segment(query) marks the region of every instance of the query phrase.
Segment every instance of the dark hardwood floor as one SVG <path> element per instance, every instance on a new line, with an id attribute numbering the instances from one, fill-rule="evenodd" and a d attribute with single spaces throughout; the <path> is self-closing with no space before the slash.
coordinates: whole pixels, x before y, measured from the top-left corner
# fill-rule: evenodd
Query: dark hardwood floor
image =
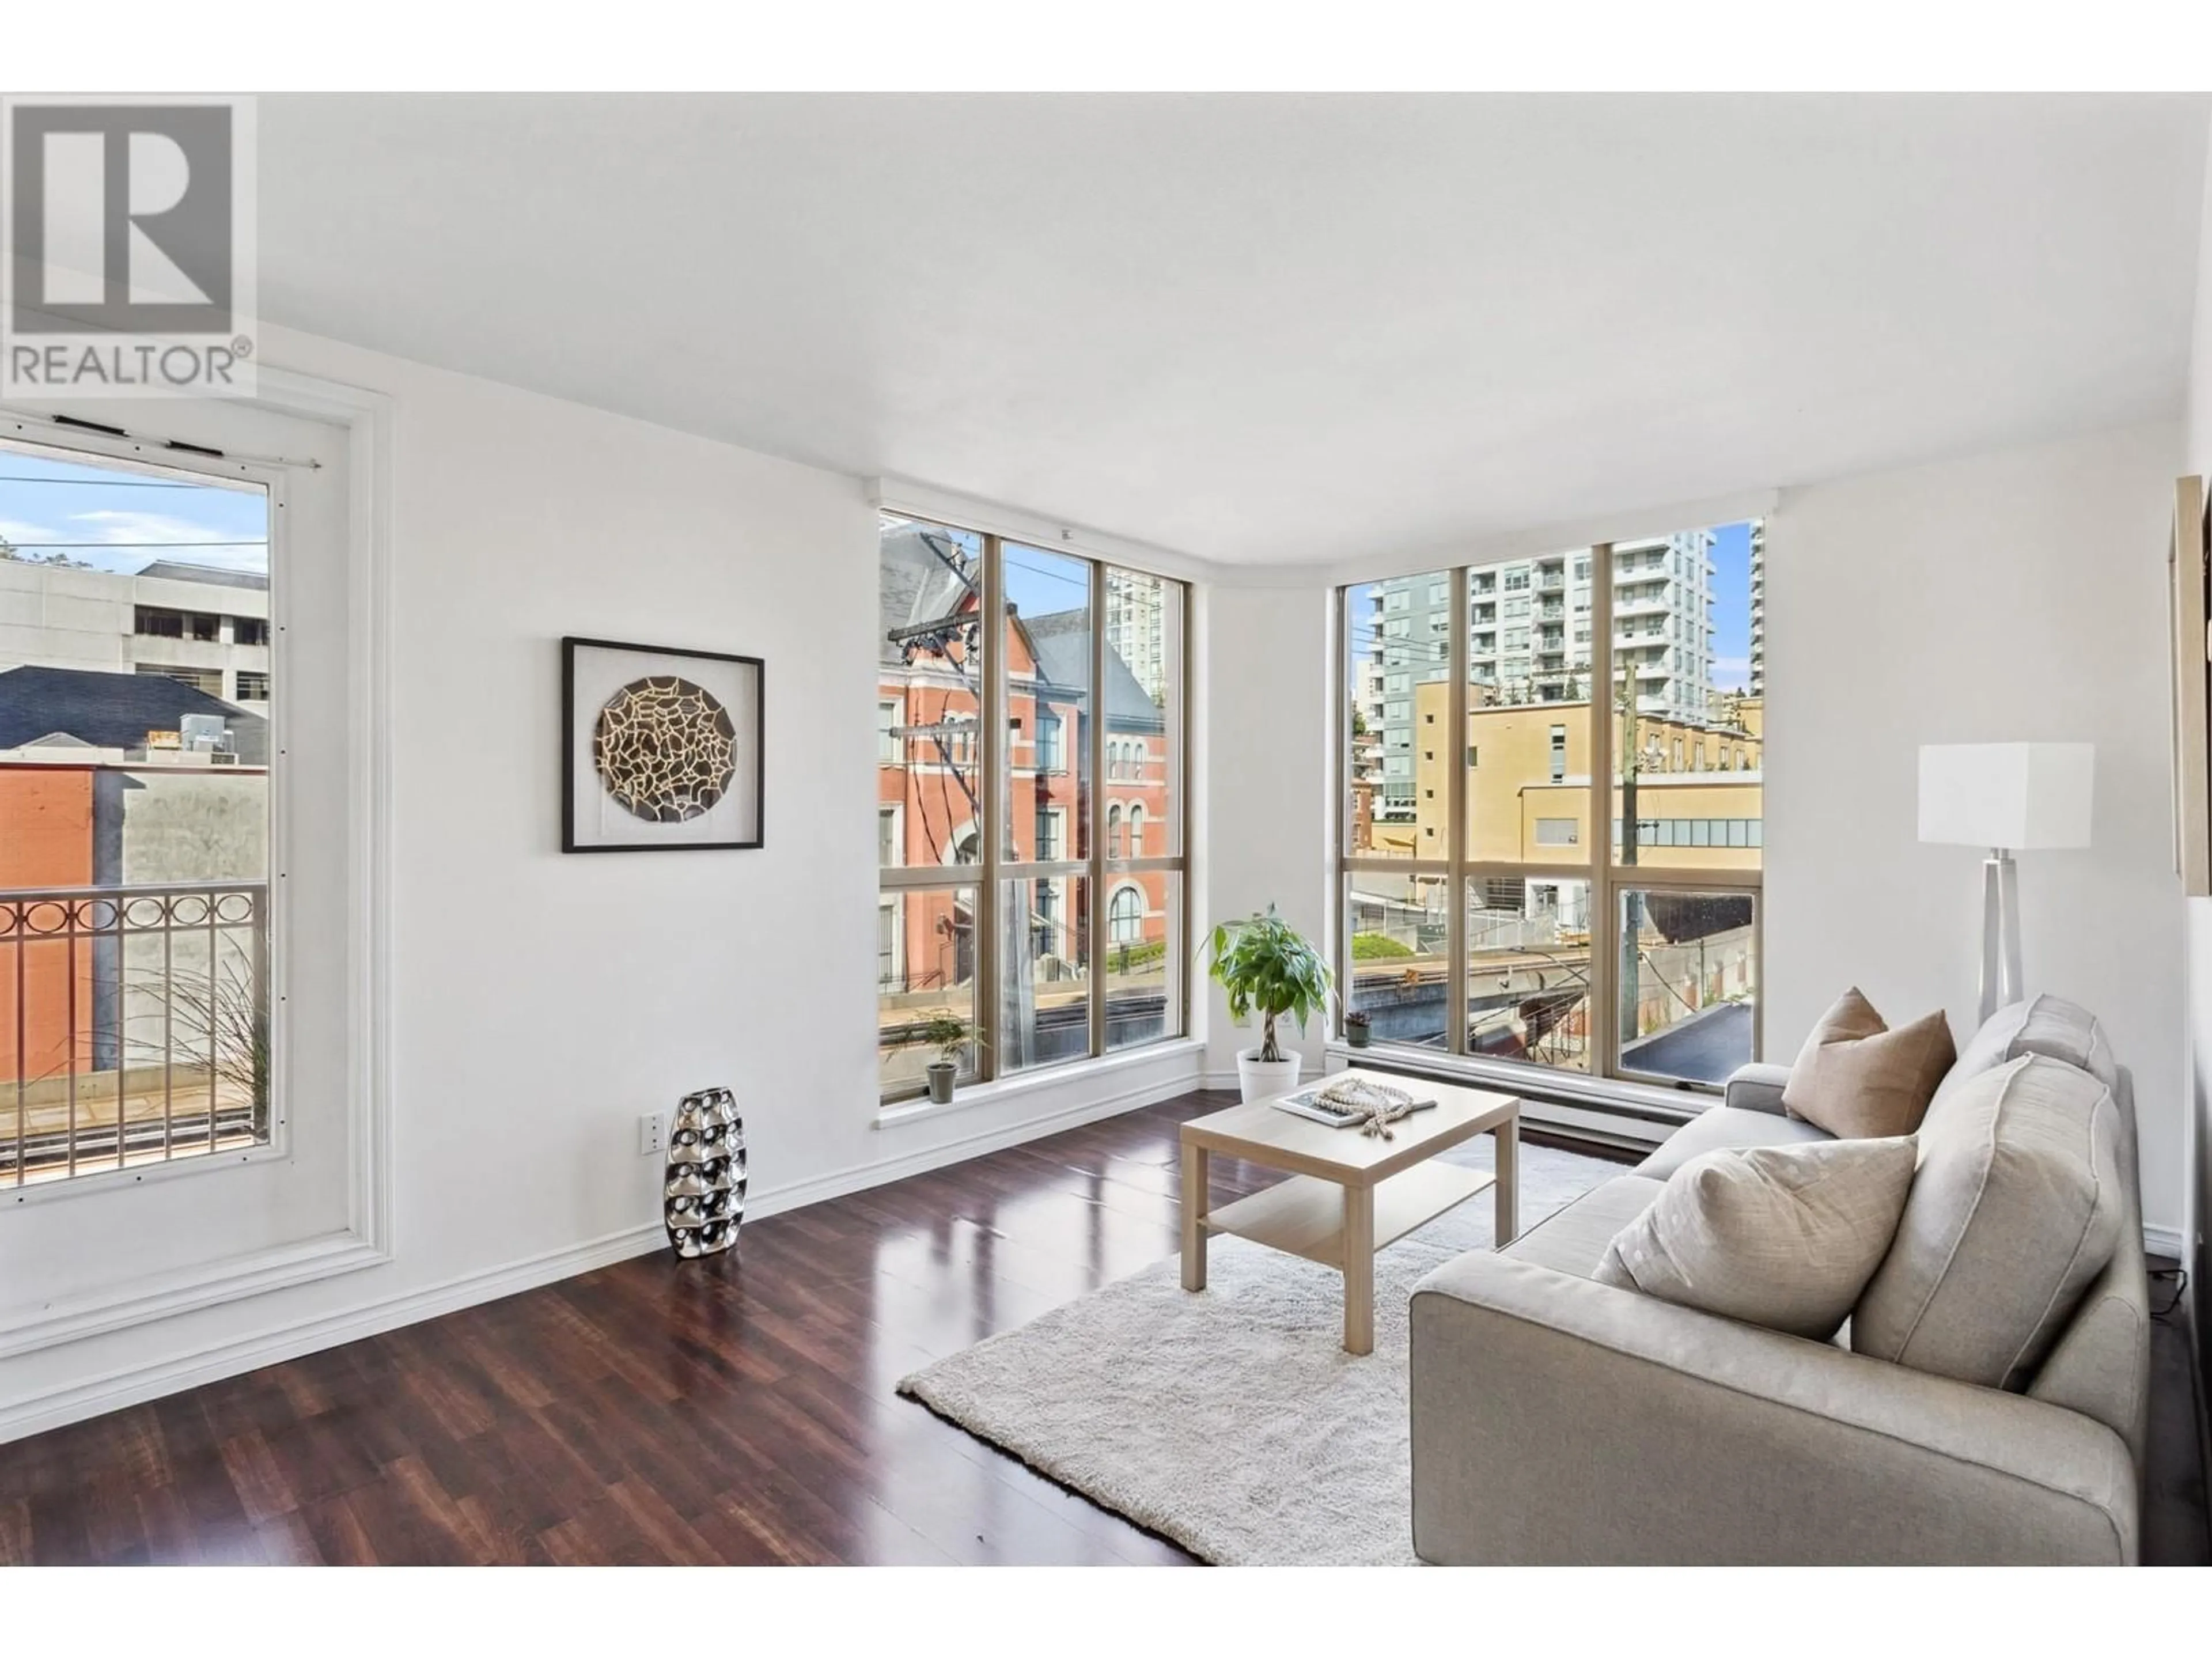
<path id="1" fill-rule="evenodd" d="M 693 1265 L 653 1255 L 0 1448 L 0 1563 L 1177 1563 L 1182 1552 L 1041 1478 L 893 1392 L 905 1373 L 1176 1251 L 1177 1126 L 1226 1098 L 1196 1095 L 868 1192 L 745 1225 L 737 1255 Z M 2203 1532 L 2201 1473 L 2192 1516 L 2179 1499 L 2150 1505 L 2146 1559 L 2178 1559 Z M 1217 1157 L 1214 1181 L 1228 1191 L 1265 1185 L 1273 1176 Z"/>

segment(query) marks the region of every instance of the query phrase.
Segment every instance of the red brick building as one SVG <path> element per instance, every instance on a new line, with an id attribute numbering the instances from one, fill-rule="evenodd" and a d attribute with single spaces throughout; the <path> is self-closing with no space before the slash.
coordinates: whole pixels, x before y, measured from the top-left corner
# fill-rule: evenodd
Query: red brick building
<path id="1" fill-rule="evenodd" d="M 878 986 L 889 996 L 963 987 L 974 979 L 972 875 L 990 805 L 981 801 L 981 572 L 973 550 L 935 527 L 911 524 L 885 536 L 883 545 L 878 707 L 878 856 L 884 867 L 944 867 L 945 888 L 884 891 L 879 915 Z M 1089 684 L 1093 617 L 1078 609 L 1027 617 L 1009 614 L 994 642 L 1006 654 L 1008 678 L 1007 790 L 1000 830 L 1002 862 L 1028 864 L 1088 860 L 1094 707 Z M 1169 750 L 1164 712 L 1110 648 L 1106 655 L 1104 805 L 1108 861 L 1169 853 Z M 1040 986 L 1075 985 L 1098 956 L 1090 935 L 1088 877 L 1066 872 L 1014 883 L 1027 918 L 1018 945 Z M 1158 872 L 1109 871 L 1105 951 L 1157 955 L 1168 939 L 1168 878 Z"/>

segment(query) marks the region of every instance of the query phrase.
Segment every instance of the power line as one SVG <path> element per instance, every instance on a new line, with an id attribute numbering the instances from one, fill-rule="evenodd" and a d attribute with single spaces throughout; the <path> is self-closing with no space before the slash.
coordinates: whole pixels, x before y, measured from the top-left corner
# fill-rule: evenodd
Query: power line
<path id="1" fill-rule="evenodd" d="M 52 477 L 32 475 L 0 475 L 0 483 L 24 483 L 109 489 L 149 489 L 210 491 L 219 490 L 227 495 L 236 495 L 236 490 L 218 485 L 194 483 L 131 479 Z"/>

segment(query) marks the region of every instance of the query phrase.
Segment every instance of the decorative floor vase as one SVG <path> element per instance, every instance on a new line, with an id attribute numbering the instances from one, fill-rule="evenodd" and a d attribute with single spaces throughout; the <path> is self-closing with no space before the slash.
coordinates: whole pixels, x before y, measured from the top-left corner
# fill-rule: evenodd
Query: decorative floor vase
<path id="1" fill-rule="evenodd" d="M 686 1095 L 679 1103 L 669 1137 L 669 1152 L 665 1188 L 665 1223 L 673 1250 L 679 1258 L 695 1258 L 726 1251 L 737 1242 L 746 1185 L 746 1153 L 742 1121 L 731 1091 L 717 1088 Z"/>

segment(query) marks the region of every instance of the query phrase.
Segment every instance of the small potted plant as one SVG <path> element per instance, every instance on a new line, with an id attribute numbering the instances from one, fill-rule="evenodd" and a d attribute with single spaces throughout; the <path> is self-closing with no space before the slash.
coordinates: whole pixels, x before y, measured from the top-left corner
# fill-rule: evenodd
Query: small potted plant
<path id="1" fill-rule="evenodd" d="M 1361 1048 L 1368 1047 L 1370 1041 L 1370 1018 L 1364 1012 L 1353 1011 L 1346 1014 L 1344 1022 L 1346 1039 L 1349 1047 Z"/>
<path id="2" fill-rule="evenodd" d="M 905 1046 L 924 1046 L 937 1049 L 939 1057 L 927 1066 L 927 1074 L 930 1099 L 936 1103 L 948 1103 L 953 1097 L 955 1083 L 964 1052 L 975 1039 L 974 1024 L 949 1010 L 939 1010 L 929 1016 L 922 1026 L 909 1037 Z"/>
<path id="3" fill-rule="evenodd" d="M 1273 905 L 1242 921 L 1217 924 L 1207 944 L 1209 975 L 1225 989 L 1231 1021 L 1242 1026 L 1256 1012 L 1262 1020 L 1262 1042 L 1237 1054 L 1241 1097 L 1246 1102 L 1270 1100 L 1296 1089 L 1303 1058 L 1297 1049 L 1285 1050 L 1278 1041 L 1278 1020 L 1288 1017 L 1304 1035 L 1310 1018 L 1326 1011 L 1330 998 L 1334 975 L 1319 950 L 1290 927 Z"/>

